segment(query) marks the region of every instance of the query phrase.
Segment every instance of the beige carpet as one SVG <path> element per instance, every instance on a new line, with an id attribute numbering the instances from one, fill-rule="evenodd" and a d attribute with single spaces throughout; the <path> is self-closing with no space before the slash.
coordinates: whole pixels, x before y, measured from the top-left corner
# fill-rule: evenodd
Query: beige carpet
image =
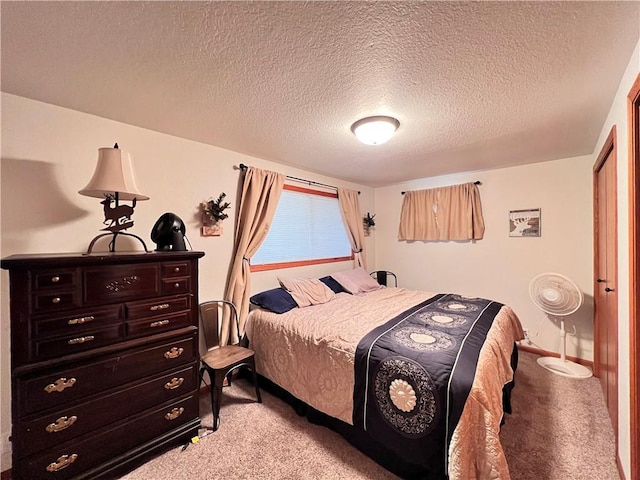
<path id="1" fill-rule="evenodd" d="M 263 404 L 255 403 L 253 387 L 244 380 L 239 380 L 224 390 L 220 426 L 217 432 L 203 435 L 199 443 L 191 445 L 184 451 L 178 446 L 125 476 L 121 480 L 132 480 L 303 479 L 387 480 L 397 478 L 358 451 L 339 436 L 326 428 L 310 424 L 288 405 L 267 393 L 263 393 Z M 607 416 L 602 393 L 597 379 L 573 380 L 547 372 L 535 363 L 536 355 L 521 353 L 513 399 L 514 413 L 508 417 L 501 435 L 513 480 L 618 480 L 614 456 L 613 432 Z M 212 419 L 208 395 L 204 395 L 201 402 L 202 425 L 210 431 Z"/>
<path id="2" fill-rule="evenodd" d="M 587 379 L 572 379 L 549 372 L 535 363 L 538 356 L 521 351 L 519 368 L 516 374 L 516 386 L 514 390 L 513 414 L 508 416 L 501 433 L 501 439 L 509 464 L 512 480 L 619 480 L 615 459 L 615 439 L 599 380 L 594 377 Z"/>

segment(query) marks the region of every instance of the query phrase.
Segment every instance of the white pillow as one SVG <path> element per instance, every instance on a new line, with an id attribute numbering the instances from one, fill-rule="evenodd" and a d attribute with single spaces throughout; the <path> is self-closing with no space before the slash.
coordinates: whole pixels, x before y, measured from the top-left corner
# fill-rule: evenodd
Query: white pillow
<path id="1" fill-rule="evenodd" d="M 286 278 L 278 278 L 280 285 L 289 292 L 299 307 L 303 307 L 325 303 L 333 299 L 335 294 L 331 289 L 318 279 Z"/>
<path id="2" fill-rule="evenodd" d="M 335 273 L 330 275 L 349 292 L 355 295 L 357 295 L 384 288 L 373 278 L 361 266 L 354 269 L 347 271 Z"/>

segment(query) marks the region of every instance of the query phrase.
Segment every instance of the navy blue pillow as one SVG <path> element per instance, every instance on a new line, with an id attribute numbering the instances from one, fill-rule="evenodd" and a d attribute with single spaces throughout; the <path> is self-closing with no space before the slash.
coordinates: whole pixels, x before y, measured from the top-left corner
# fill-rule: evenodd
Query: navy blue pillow
<path id="1" fill-rule="evenodd" d="M 275 313 L 284 313 L 298 306 L 292 296 L 284 288 L 276 288 L 253 295 L 249 301 L 253 304 L 269 310 Z"/>
<path id="2" fill-rule="evenodd" d="M 326 276 L 319 279 L 322 282 L 327 286 L 335 293 L 339 293 L 343 292 L 350 293 L 336 280 L 331 276 Z"/>

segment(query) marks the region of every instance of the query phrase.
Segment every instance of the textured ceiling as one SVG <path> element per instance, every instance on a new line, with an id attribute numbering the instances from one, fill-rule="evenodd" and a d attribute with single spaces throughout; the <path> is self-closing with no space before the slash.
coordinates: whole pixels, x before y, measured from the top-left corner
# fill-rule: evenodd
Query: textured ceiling
<path id="1" fill-rule="evenodd" d="M 242 2 L 1 2 L 2 87 L 3 91 L 344 179 L 377 187 L 415 178 L 558 159 L 592 153 L 625 68 L 640 36 L 640 2 L 346 2 Z M 371 115 L 392 115 L 402 124 L 394 138 L 382 146 L 360 145 L 349 129 L 354 120 Z"/>

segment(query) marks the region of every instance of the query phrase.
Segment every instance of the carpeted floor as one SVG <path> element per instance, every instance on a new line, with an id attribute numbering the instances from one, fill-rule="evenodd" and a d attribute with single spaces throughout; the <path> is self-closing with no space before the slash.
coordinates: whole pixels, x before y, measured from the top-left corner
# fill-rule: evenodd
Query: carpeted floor
<path id="1" fill-rule="evenodd" d="M 537 365 L 537 355 L 521 352 L 519 368 L 516 374 L 516 386 L 514 391 L 513 414 L 509 415 L 501 433 L 501 439 L 508 461 L 512 480 L 544 479 L 549 480 L 619 480 L 615 459 L 615 439 L 599 380 L 594 377 L 587 379 L 573 379 L 554 374 Z"/>
<path id="2" fill-rule="evenodd" d="M 255 403 L 253 387 L 243 379 L 224 389 L 220 428 L 211 434 L 212 419 L 208 394 L 201 398 L 202 437 L 199 443 L 191 445 L 184 451 L 179 447 L 171 450 L 124 476 L 122 480 L 165 480 L 305 479 L 384 480 L 397 478 L 355 449 L 338 435 L 326 428 L 310 424 L 302 417 L 297 416 L 290 406 L 264 391 L 262 404 Z M 575 380 L 552 374 L 537 365 L 535 355 L 522 352 L 513 397 L 514 413 L 508 417 L 501 436 L 513 480 L 619 480 L 615 462 L 613 430 L 607 415 L 602 392 L 597 379 Z"/>

